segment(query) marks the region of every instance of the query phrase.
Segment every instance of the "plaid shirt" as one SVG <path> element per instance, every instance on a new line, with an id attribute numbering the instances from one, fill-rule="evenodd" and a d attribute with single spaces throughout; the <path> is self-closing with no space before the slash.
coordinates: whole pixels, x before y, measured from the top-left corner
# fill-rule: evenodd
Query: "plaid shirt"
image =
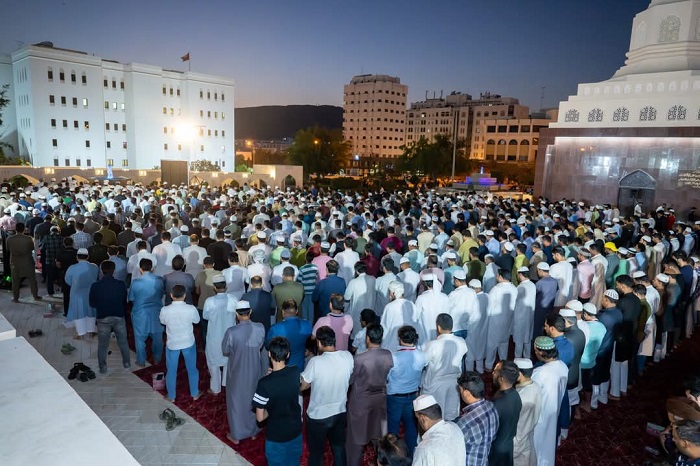
<path id="1" fill-rule="evenodd" d="M 465 441 L 467 457 L 466 466 L 487 466 L 490 447 L 498 429 L 499 421 L 493 402 L 483 399 L 463 408 L 462 415 L 455 420 L 455 421 L 463 433 Z"/>
<path id="2" fill-rule="evenodd" d="M 63 245 L 61 236 L 53 233 L 43 238 L 42 243 L 41 252 L 44 258 L 46 264 L 54 264 Z"/>
<path id="3" fill-rule="evenodd" d="M 74 242 L 73 246 L 76 250 L 82 248 L 86 249 L 93 245 L 93 240 L 90 234 L 83 231 L 78 231 L 72 235 L 72 237 Z"/>

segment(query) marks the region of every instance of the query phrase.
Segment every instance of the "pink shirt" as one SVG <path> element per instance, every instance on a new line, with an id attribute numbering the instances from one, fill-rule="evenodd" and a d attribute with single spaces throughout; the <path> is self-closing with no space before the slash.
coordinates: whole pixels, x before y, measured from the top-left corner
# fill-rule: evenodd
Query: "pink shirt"
<path id="1" fill-rule="evenodd" d="M 349 339 L 353 326 L 353 320 L 351 316 L 343 314 L 336 314 L 330 313 L 325 316 L 320 318 L 313 327 L 312 333 L 315 337 L 317 329 L 323 326 L 328 326 L 334 330 L 336 337 L 336 344 L 335 346 L 337 350 L 348 350 L 349 344 Z"/>
<path id="2" fill-rule="evenodd" d="M 327 277 L 326 263 L 333 259 L 327 255 L 319 255 L 312 260 L 312 263 L 317 266 L 318 270 L 318 274 L 317 278 L 316 283 L 318 283 L 322 280 Z"/>
<path id="3" fill-rule="evenodd" d="M 588 260 L 583 260 L 577 267 L 578 274 L 577 274 L 580 285 L 579 297 L 582 298 L 587 299 L 591 298 L 592 294 L 592 282 L 595 272 L 595 268 L 593 264 Z"/>

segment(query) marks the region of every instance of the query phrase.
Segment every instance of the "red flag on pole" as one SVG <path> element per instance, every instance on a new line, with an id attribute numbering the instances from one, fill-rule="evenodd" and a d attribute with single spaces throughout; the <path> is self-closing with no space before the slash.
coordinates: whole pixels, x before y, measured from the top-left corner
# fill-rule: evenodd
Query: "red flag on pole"
<path id="1" fill-rule="evenodd" d="M 181 59 L 183 62 L 191 60 L 190 59 L 190 54 L 188 51 L 188 53 L 182 56 Z"/>

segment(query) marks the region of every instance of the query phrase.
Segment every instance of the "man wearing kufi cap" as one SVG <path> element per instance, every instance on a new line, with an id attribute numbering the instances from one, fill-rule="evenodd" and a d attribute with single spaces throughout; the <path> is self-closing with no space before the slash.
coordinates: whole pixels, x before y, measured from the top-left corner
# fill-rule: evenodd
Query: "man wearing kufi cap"
<path id="1" fill-rule="evenodd" d="M 540 336 L 535 339 L 534 345 L 536 358 L 543 364 L 533 371 L 532 380 L 539 385 L 542 391 L 542 401 L 540 415 L 534 430 L 534 444 L 537 455 L 537 465 L 554 466 L 556 448 L 558 440 L 557 433 L 558 414 L 565 394 L 568 375 L 568 369 L 565 363 L 559 360 L 559 354 L 552 338 L 545 336 Z"/>
<path id="2" fill-rule="evenodd" d="M 235 315 L 237 300 L 233 295 L 226 292 L 227 288 L 226 277 L 222 274 L 216 274 L 212 279 L 215 295 L 208 298 L 204 303 L 202 318 L 208 320 L 205 350 L 207 365 L 210 375 L 210 386 L 208 390 L 209 394 L 218 395 L 221 391 L 221 387 L 226 385 L 226 376 L 228 359 L 222 352 L 222 342 L 227 329 L 235 325 Z"/>
<path id="3" fill-rule="evenodd" d="M 163 337 L 163 327 L 159 319 L 159 314 L 162 307 L 162 302 L 164 291 L 164 280 L 153 273 L 154 264 L 152 260 L 147 257 L 151 254 L 145 253 L 137 264 L 140 275 L 137 279 L 132 279 L 129 290 L 129 299 L 132 303 L 131 319 L 133 327 L 136 353 L 136 364 L 143 367 L 146 361 L 146 340 L 150 337 L 152 341 L 151 347 L 156 365 L 160 362 L 162 357 Z M 71 304 L 73 299 L 71 286 Z M 134 257 L 139 259 L 138 254 Z"/>
<path id="4" fill-rule="evenodd" d="M 539 278 L 536 284 L 536 300 L 533 324 L 533 337 L 544 335 L 544 323 L 546 316 L 554 310 L 554 303 L 557 295 L 558 287 L 558 281 L 549 275 L 550 267 L 546 261 L 540 261 L 535 267 Z"/>
<path id="5" fill-rule="evenodd" d="M 262 324 L 251 321 L 251 306 L 249 302 L 241 300 L 236 303 L 235 309 L 237 325 L 232 326 L 225 332 L 221 347 L 223 355 L 228 357 L 226 377 L 226 396 L 227 416 L 229 431 L 227 438 L 237 445 L 241 440 L 256 436 L 259 431 L 254 413 L 251 409 L 251 404 L 258 380 L 263 376 L 263 369 L 261 353 L 265 337 L 265 329 Z"/>
<path id="6" fill-rule="evenodd" d="M 513 325 L 513 339 L 515 343 L 515 357 L 522 357 L 529 358 L 531 355 L 531 350 L 537 294 L 537 286 L 530 280 L 529 275 L 530 271 L 528 267 L 523 266 L 516 270 L 519 283 L 517 287 L 517 296 L 515 306 Z"/>
<path id="7" fill-rule="evenodd" d="M 416 309 L 415 317 L 417 322 L 420 322 L 425 333 L 427 339 L 424 344 L 437 338 L 436 319 L 439 314 L 449 310 L 449 299 L 447 295 L 441 292 L 436 274 L 429 273 L 421 276 L 421 280 L 422 284 L 425 289 L 416 299 L 415 305 Z"/>
<path id="8" fill-rule="evenodd" d="M 95 310 L 90 304 L 89 299 L 89 295 L 92 284 L 98 280 L 99 274 L 98 267 L 88 261 L 88 250 L 84 248 L 80 248 L 77 252 L 77 263 L 70 266 L 67 270 L 64 278 L 65 282 L 70 287 L 70 302 L 65 323 L 66 327 L 74 327 L 76 331 L 77 335 L 74 339 L 81 339 L 87 333 L 93 334 L 96 333 L 96 317 Z M 31 291 L 36 294 L 36 287 L 34 286 Z M 18 223 L 18 234 L 20 234 L 19 227 Z"/>
<path id="9" fill-rule="evenodd" d="M 533 466 L 537 464 L 537 458 L 534 446 L 534 430 L 540 416 L 542 405 L 542 390 L 538 384 L 533 382 L 531 378 L 534 370 L 533 362 L 528 358 L 516 358 L 514 362 L 520 372 L 516 389 L 521 400 L 522 405 L 518 422 L 516 435 L 513 441 L 513 466 Z"/>
<path id="10" fill-rule="evenodd" d="M 497 277 L 497 285 L 488 293 L 489 297 L 489 305 L 487 311 L 488 327 L 488 331 L 486 359 L 486 369 L 490 371 L 494 366 L 495 358 L 497 352 L 500 360 L 506 360 L 507 356 L 509 339 L 513 323 L 515 306 L 518 292 L 511 280 L 511 270 L 507 269 L 499 269 Z"/>
<path id="11" fill-rule="evenodd" d="M 609 289 L 605 291 L 602 301 L 602 307 L 598 311 L 598 320 L 606 327 L 606 333 L 600 345 L 596 362 L 591 375 L 592 391 L 591 401 L 590 405 L 591 409 L 597 409 L 599 403 L 608 404 L 608 394 L 610 383 L 610 369 L 613 357 L 614 345 L 619 333 L 619 328 L 622 323 L 622 313 L 617 307 L 617 303 L 619 299 L 619 294 L 613 289 Z"/>
<path id="12" fill-rule="evenodd" d="M 586 303 L 582 305 L 582 322 L 588 331 L 588 336 L 580 364 L 581 372 L 581 384 L 583 389 L 580 393 L 581 401 L 580 405 L 583 410 L 590 412 L 590 397 L 592 389 L 592 371 L 595 365 L 603 339 L 606 333 L 605 325 L 598 320 L 598 311 L 593 303 Z"/>
<path id="13" fill-rule="evenodd" d="M 443 289 L 442 291 L 447 294 L 450 294 L 454 288 L 453 274 L 458 271 L 463 271 L 462 267 L 457 265 L 458 255 L 453 251 L 449 251 L 442 255 L 445 259 L 444 267 L 444 271 L 445 279 Z"/>
<path id="14" fill-rule="evenodd" d="M 583 309 L 583 305 L 577 299 L 567 302 L 565 308 L 561 309 L 559 314 L 564 318 L 565 324 L 564 336 L 569 342 L 573 350 L 573 356 L 571 365 L 569 367 L 569 375 L 567 383 L 568 399 L 568 405 L 571 410 L 567 413 L 574 417 L 576 408 L 580 402 L 579 393 L 580 362 L 586 345 L 587 337 L 582 329 L 579 328 L 577 322 L 577 312 L 581 313 Z M 566 438 L 568 434 L 568 428 L 570 424 L 570 419 L 565 419 L 561 426 L 562 430 L 562 438 Z"/>
<path id="15" fill-rule="evenodd" d="M 404 257 L 408 258 L 410 262 L 411 268 L 413 270 L 417 273 L 420 273 L 422 265 L 425 259 L 424 253 L 420 251 L 418 247 L 418 241 L 414 239 L 408 241 L 408 252 L 404 253 Z"/>
<path id="16" fill-rule="evenodd" d="M 413 458 L 413 465 L 419 466 L 440 465 L 459 465 L 466 464 L 466 450 L 464 437 L 460 428 L 453 422 L 444 420 L 442 409 L 433 396 L 429 395 L 421 395 L 413 401 L 413 405 L 417 421 L 424 433 L 420 443 L 416 448 Z"/>

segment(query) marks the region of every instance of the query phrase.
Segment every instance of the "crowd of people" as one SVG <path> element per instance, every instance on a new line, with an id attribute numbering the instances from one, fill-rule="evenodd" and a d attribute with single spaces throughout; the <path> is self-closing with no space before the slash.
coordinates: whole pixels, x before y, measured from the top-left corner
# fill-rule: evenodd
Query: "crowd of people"
<path id="1" fill-rule="evenodd" d="M 648 366 L 665 358 L 696 329 L 700 307 L 700 218 L 693 209 L 679 217 L 670 206 L 637 206 L 626 216 L 612 206 L 564 200 L 502 198 L 488 194 L 438 193 L 433 190 L 356 193 L 303 189 L 258 189 L 251 187 L 208 187 L 78 184 L 66 178 L 20 189 L 2 184 L 0 228 L 5 232 L 14 302 L 20 301 L 20 284 L 27 279 L 33 301 L 40 300 L 35 268 L 40 268 L 48 299 L 63 300 L 67 326 L 75 328 L 75 339 L 97 334 L 99 372 L 108 373 L 106 357 L 111 334 L 115 333 L 125 368 L 131 365 L 126 333 L 133 332 L 137 366 L 165 361 L 167 398 L 175 401 L 179 358 L 183 355 L 192 399 L 201 397 L 197 351 L 206 353 L 210 396 L 220 396 L 225 386 L 229 439 L 234 443 L 257 436 L 266 425 L 265 454 L 270 465 L 299 465 L 305 427 L 309 466 L 321 466 L 327 440 L 336 465 L 361 466 L 366 445 L 375 445 L 378 465 L 552 465 L 573 421 L 625 396 Z M 695 464 L 700 448 L 700 424 L 689 419 L 671 430 L 681 464 Z M 311 390 L 305 410 L 301 394 Z"/>

